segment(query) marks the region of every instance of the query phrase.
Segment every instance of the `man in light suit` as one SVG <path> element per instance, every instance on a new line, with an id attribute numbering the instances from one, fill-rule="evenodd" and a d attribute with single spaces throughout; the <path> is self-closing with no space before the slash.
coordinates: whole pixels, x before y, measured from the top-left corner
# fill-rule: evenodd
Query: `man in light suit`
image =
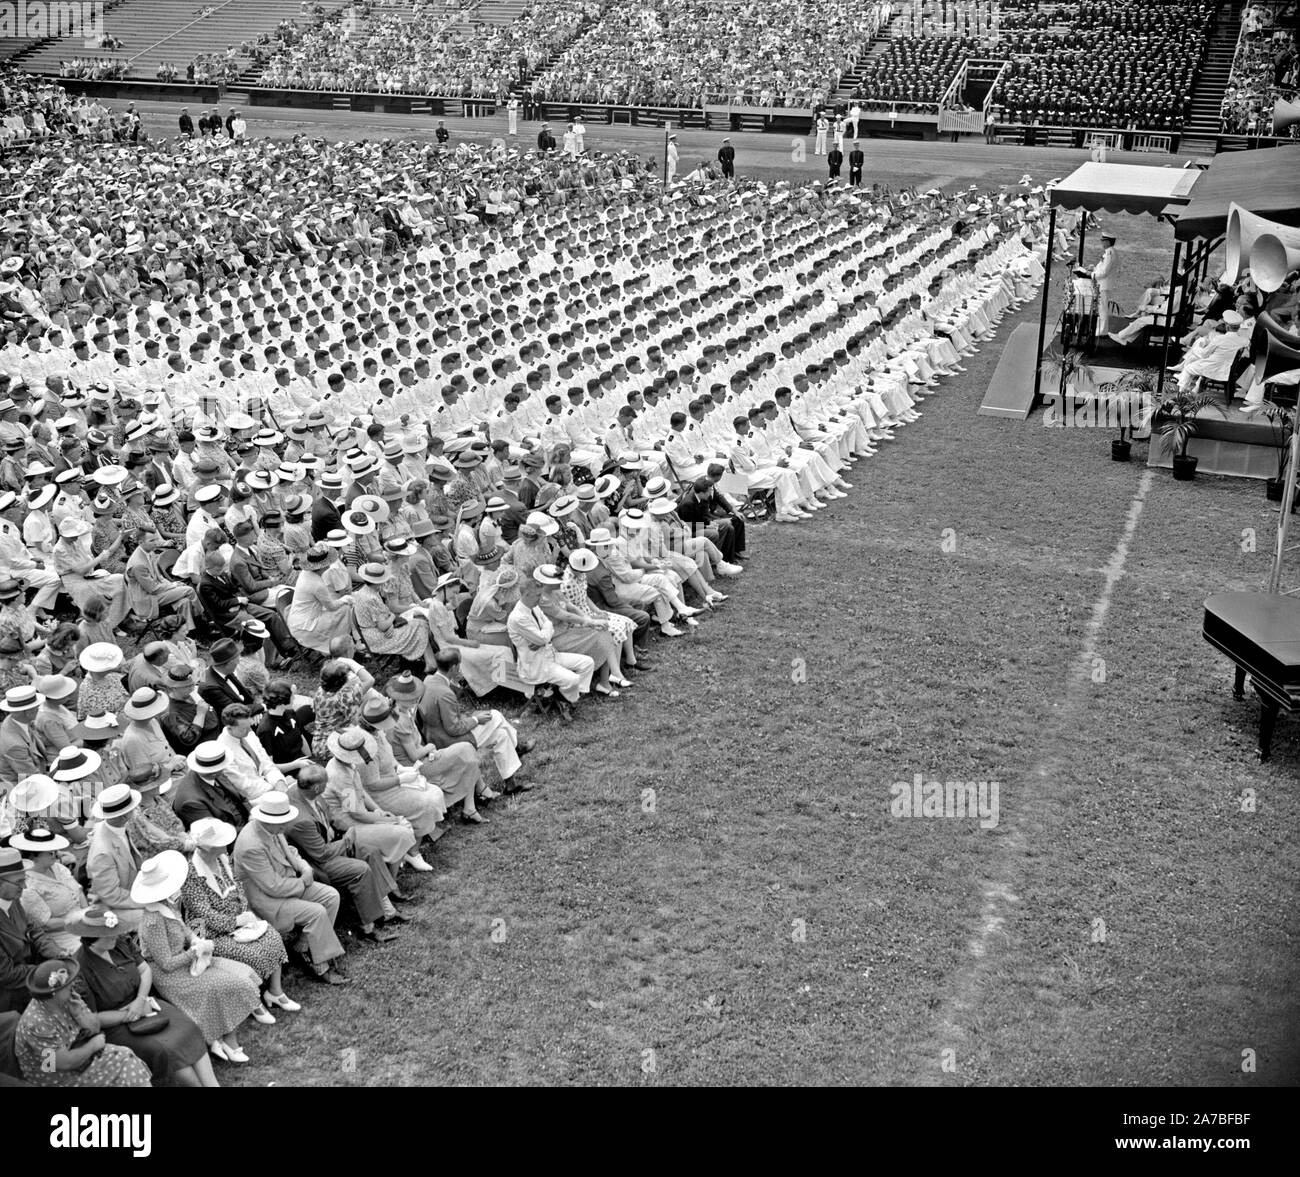
<path id="1" fill-rule="evenodd" d="M 26 885 L 26 874 L 21 856 L 17 850 L 0 847 L 0 1012 L 24 1010 L 32 999 L 26 984 L 36 966 L 46 959 L 61 959 L 65 955 L 44 929 L 30 922 L 20 901 L 20 897 Z"/>
<path id="2" fill-rule="evenodd" d="M 283 831 L 300 814 L 283 792 L 274 791 L 264 794 L 250 814 L 250 820 L 236 839 L 233 857 L 234 873 L 244 886 L 251 909 L 287 938 L 297 930 L 301 935 L 300 943 L 318 980 L 335 985 L 351 983 L 335 963 L 345 952 L 334 931 L 340 899 L 337 889 L 316 881 L 312 869 L 288 842 Z"/>
<path id="3" fill-rule="evenodd" d="M 182 622 L 180 633 L 183 637 L 192 630 L 194 622 L 193 610 L 198 596 L 193 588 L 164 578 L 158 564 L 157 552 L 164 545 L 161 536 L 155 531 L 140 532 L 137 546 L 127 561 L 125 573 L 128 612 L 146 621 L 154 619 L 165 610 L 174 610 Z"/>
<path id="4" fill-rule="evenodd" d="M 337 888 L 348 890 L 359 918 L 363 937 L 379 942 L 395 939 L 396 933 L 376 926 L 381 922 L 389 924 L 408 922 L 394 907 L 392 899 L 406 900 L 382 855 L 373 847 L 358 846 L 352 829 L 340 835 L 333 829 L 319 800 L 327 784 L 327 773 L 320 765 L 310 764 L 300 772 L 298 782 L 286 790 L 290 805 L 298 810 L 298 816 L 283 827 L 286 839 L 315 872 Z"/>
<path id="5" fill-rule="evenodd" d="M 514 778 L 521 765 L 519 754 L 528 752 L 534 745 L 532 740 L 519 741 L 517 730 L 496 710 L 467 713 L 460 705 L 454 688 L 459 677 L 460 651 L 454 646 L 439 650 L 435 656 L 437 671 L 425 679 L 425 687 L 419 708 L 425 740 L 441 749 L 459 741 L 490 750 L 506 793 L 533 789 L 533 784 L 515 782 Z"/>
<path id="6" fill-rule="evenodd" d="M 45 698 L 31 686 L 7 689 L 0 707 L 6 714 L 0 725 L 0 784 L 6 791 L 24 777 L 46 773 L 52 756 L 33 723 Z"/>
<path id="7" fill-rule="evenodd" d="M 142 793 L 125 784 L 117 784 L 104 789 L 94 803 L 93 816 L 100 819 L 91 829 L 86 862 L 86 870 L 92 890 L 102 906 L 114 912 L 123 927 L 133 931 L 138 929 L 141 917 L 140 906 L 130 897 L 130 888 L 142 861 L 129 842 L 125 828 L 131 813 L 139 807 Z"/>

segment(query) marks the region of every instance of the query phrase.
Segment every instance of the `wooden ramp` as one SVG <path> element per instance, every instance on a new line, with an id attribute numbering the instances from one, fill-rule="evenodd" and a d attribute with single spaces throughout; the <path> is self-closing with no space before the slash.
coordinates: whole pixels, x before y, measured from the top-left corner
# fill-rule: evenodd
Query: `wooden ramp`
<path id="1" fill-rule="evenodd" d="M 1036 356 L 1037 324 L 1021 323 L 1011 332 L 978 412 L 982 415 L 1021 420 L 1026 419 L 1032 407 Z"/>

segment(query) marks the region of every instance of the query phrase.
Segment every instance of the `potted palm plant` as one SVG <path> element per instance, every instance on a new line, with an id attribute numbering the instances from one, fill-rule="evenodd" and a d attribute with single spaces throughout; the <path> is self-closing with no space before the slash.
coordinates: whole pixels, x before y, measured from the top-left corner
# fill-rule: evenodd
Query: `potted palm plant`
<path id="1" fill-rule="evenodd" d="M 1129 462 L 1131 455 L 1131 442 L 1135 432 L 1149 416 L 1149 404 L 1158 384 L 1158 372 L 1152 368 L 1126 370 L 1113 380 L 1104 382 L 1098 389 L 1099 406 L 1105 413 L 1107 419 L 1118 422 L 1119 437 L 1111 440 L 1111 456 L 1114 461 Z"/>
<path id="2" fill-rule="evenodd" d="M 1284 490 L 1286 469 L 1289 460 L 1290 442 L 1293 426 L 1293 416 L 1288 409 L 1273 402 L 1264 402 L 1261 412 L 1270 422 L 1273 443 L 1277 451 L 1277 472 L 1275 477 L 1266 480 L 1266 495 L 1269 501 L 1281 502 Z"/>
<path id="3" fill-rule="evenodd" d="M 1069 392 L 1079 394 L 1091 391 L 1096 384 L 1092 367 L 1088 364 L 1086 354 L 1080 349 L 1063 349 L 1058 341 L 1054 341 L 1042 354 L 1042 369 L 1048 380 L 1056 380 L 1058 397 L 1057 412 L 1066 413 L 1066 397 Z"/>
<path id="4" fill-rule="evenodd" d="M 1188 443 L 1199 431 L 1198 414 L 1205 410 L 1221 413 L 1221 401 L 1195 388 L 1184 391 L 1180 390 L 1168 397 L 1152 410 L 1150 418 L 1159 432 L 1163 449 L 1173 453 L 1173 475 L 1176 480 L 1192 480 L 1196 474 L 1197 458 L 1186 453 Z"/>

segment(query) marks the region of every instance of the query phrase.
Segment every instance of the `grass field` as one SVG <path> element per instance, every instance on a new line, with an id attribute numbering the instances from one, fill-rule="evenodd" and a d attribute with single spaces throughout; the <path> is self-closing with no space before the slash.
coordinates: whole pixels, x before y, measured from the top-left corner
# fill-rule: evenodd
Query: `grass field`
<path id="1" fill-rule="evenodd" d="M 1263 587 L 1275 525 L 1258 482 L 1205 477 L 1180 485 L 1167 471 L 1109 462 L 1107 433 L 985 419 L 975 414 L 1000 352 L 996 340 L 923 406 L 924 417 L 851 473 L 852 494 L 804 526 L 756 531 L 749 570 L 722 611 L 690 637 L 660 644 L 659 668 L 618 701 L 584 705 L 572 729 L 542 728 L 530 772 L 541 787 L 518 802 L 495 802 L 488 827 L 455 830 L 437 845 L 435 874 L 409 880 L 422 901 L 398 945 L 352 952 L 353 987 L 330 991 L 290 978 L 306 1010 L 244 1034 L 253 1063 L 222 1079 L 251 1084 L 1099 1084 L 1274 1085 L 1299 1082 L 1296 723 L 1281 721 L 1269 765 L 1254 762 L 1255 704 L 1232 701 L 1230 665 L 1199 637 L 1203 597 L 1219 589 Z M 1065 175 L 1082 153 L 881 145 L 875 176 L 889 183 L 1015 183 L 1022 171 Z M 891 817 L 891 783 L 928 779 L 998 782 L 999 822 Z M 1167 271 L 1168 229 L 1113 217 L 1126 249 L 1124 303 L 1132 304 L 1146 274 Z M 782 175 L 778 147 L 744 142 L 739 163 Z M 379 122 L 341 119 L 324 133 L 395 133 Z M 297 116 L 266 117 L 270 134 L 306 129 Z M 1036 303 L 1002 324 L 998 338 L 1038 314 Z M 1243 529 L 1255 529 L 1256 550 L 1243 552 Z"/>

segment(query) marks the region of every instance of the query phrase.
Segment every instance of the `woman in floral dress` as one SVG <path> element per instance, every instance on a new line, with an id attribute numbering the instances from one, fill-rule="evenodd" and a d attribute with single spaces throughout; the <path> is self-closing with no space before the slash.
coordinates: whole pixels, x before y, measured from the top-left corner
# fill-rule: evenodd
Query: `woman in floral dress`
<path id="1" fill-rule="evenodd" d="M 318 760 L 325 760 L 329 755 L 327 743 L 329 735 L 354 726 L 359 720 L 362 701 L 368 689 L 350 675 L 347 667 L 337 660 L 330 660 L 321 667 L 320 686 L 313 697 L 312 704 L 315 717 L 311 751 Z"/>
<path id="2" fill-rule="evenodd" d="M 148 1066 L 126 1047 L 108 1045 L 100 1029 L 100 1021 L 71 986 L 81 970 L 74 960 L 48 960 L 37 966 L 26 984 L 34 996 L 20 1017 L 15 1033 L 14 1048 L 24 1079 L 33 1085 L 52 1087 L 149 1087 L 151 1078 Z M 74 1047 L 72 1043 L 85 1034 L 91 1036 L 82 1045 Z"/>
<path id="3" fill-rule="evenodd" d="M 595 556 L 584 548 L 574 553 L 577 558 L 578 567 L 571 561 L 564 570 L 560 590 L 561 597 L 575 609 L 605 623 L 613 640 L 621 646 L 623 664 L 627 667 L 635 666 L 636 659 L 633 641 L 635 627 L 632 621 L 624 616 L 599 609 L 588 595 L 587 572 L 597 566 Z"/>
<path id="4" fill-rule="evenodd" d="M 65 925 L 87 907 L 86 895 L 66 865 L 59 861 L 58 852 L 69 847 L 68 839 L 40 828 L 25 834 L 14 834 L 10 839 L 10 846 L 21 851 L 26 861 L 26 886 L 19 899 L 30 922 L 44 930 L 56 943 L 61 953 L 71 959 L 81 947 L 79 938 L 64 931 Z"/>
<path id="5" fill-rule="evenodd" d="M 241 1023 L 262 1006 L 259 976 L 249 965 L 213 955 L 212 941 L 195 935 L 181 918 L 181 891 L 190 870 L 184 856 L 175 851 L 167 851 L 143 863 L 132 886 L 132 898 L 143 907 L 139 932 L 142 955 L 151 967 L 158 992 L 195 1021 L 214 1055 L 226 1061 L 247 1062 L 235 1033 Z"/>
<path id="6" fill-rule="evenodd" d="M 237 939 L 234 934 L 237 928 L 255 922 L 257 917 L 250 910 L 242 884 L 235 879 L 227 848 L 234 840 L 236 832 L 232 825 L 213 819 L 199 819 L 192 830 L 197 844 L 189 860 L 189 872 L 181 892 L 182 914 L 191 931 L 213 941 L 213 955 L 243 963 L 253 969 L 266 984 L 266 1005 L 278 1006 L 288 1001 L 283 992 L 281 971 L 288 958 L 281 935 L 269 924 L 259 938 L 247 941 Z M 253 1015 L 259 1021 L 269 1021 L 270 1017 L 264 1008 Z"/>
<path id="7" fill-rule="evenodd" d="M 118 672 L 123 662 L 123 653 L 116 644 L 102 642 L 89 645 L 79 655 L 80 665 L 87 674 L 79 689 L 77 703 L 77 716 L 80 721 L 95 712 L 117 715 L 130 697 Z"/>
<path id="8" fill-rule="evenodd" d="M 392 575 L 387 566 L 379 563 L 365 563 L 357 570 L 361 582 L 353 593 L 353 609 L 356 622 L 366 646 L 374 654 L 396 655 L 409 662 L 422 662 L 430 672 L 434 666 L 429 631 L 419 611 L 399 612 L 386 601 L 381 593 L 381 587 L 386 587 Z"/>

